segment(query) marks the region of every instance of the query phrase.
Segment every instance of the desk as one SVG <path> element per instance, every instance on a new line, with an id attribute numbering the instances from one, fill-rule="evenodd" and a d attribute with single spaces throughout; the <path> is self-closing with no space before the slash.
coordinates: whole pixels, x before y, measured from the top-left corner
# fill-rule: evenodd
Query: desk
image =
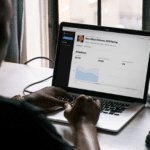
<path id="1" fill-rule="evenodd" d="M 98 139 L 102 150 L 146 150 L 150 149 L 145 146 L 145 139 L 147 134 L 150 129 L 150 103 L 147 103 L 145 108 L 128 124 L 117 134 L 113 134 L 111 133 L 98 130 Z M 22 90 L 23 92 L 23 88 L 32 83 L 43 79 L 53 74 L 53 69 L 49 69 L 37 67 L 33 67 L 17 64 L 4 62 L 0 70 L 0 95 L 11 97 L 17 94 L 23 95 Z M 69 144 L 74 145 L 73 140 L 73 136 L 71 127 L 68 125 L 64 125 L 53 123 L 53 124 L 56 128 L 56 129 Z M 29 88 L 29 90 L 34 91 L 38 90 L 46 86 L 50 86 L 52 81 L 51 79 L 42 83 Z"/>

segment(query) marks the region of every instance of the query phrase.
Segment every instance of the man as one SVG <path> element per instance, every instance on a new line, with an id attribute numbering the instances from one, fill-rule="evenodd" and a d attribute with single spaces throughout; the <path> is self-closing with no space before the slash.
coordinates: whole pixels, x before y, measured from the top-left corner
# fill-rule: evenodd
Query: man
<path id="1" fill-rule="evenodd" d="M 0 96 L 0 149 L 7 149 L 11 148 L 19 149 L 32 149 L 43 148 L 41 149 L 67 150 L 73 149 L 73 147 L 63 140 L 49 120 L 47 118 L 44 109 L 54 109 L 61 106 L 65 108 L 65 116 L 68 120 L 70 124 L 74 127 L 75 147 L 76 150 L 96 150 L 100 149 L 99 144 L 97 138 L 97 131 L 95 127 L 99 117 L 101 105 L 99 100 L 95 101 L 90 97 L 87 97 L 83 95 L 79 96 L 75 101 L 74 105 L 72 106 L 68 103 L 61 101 L 56 98 L 58 96 L 63 96 L 72 99 L 72 97 L 67 92 L 60 88 L 52 87 L 47 87 L 43 89 L 28 95 L 21 98 L 21 100 L 11 99 Z M 9 41 L 10 33 L 9 25 L 11 20 L 12 12 L 11 0 L 0 0 L 0 64 L 5 58 Z"/>

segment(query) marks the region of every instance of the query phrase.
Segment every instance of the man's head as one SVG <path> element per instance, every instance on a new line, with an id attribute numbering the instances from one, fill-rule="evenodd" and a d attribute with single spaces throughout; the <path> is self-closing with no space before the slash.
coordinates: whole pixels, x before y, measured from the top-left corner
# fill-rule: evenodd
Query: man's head
<path id="1" fill-rule="evenodd" d="M 3 59 L 4 59 L 6 55 L 9 42 L 10 34 L 10 24 L 12 13 L 12 7 L 11 0 L 0 0 L 0 66 Z"/>

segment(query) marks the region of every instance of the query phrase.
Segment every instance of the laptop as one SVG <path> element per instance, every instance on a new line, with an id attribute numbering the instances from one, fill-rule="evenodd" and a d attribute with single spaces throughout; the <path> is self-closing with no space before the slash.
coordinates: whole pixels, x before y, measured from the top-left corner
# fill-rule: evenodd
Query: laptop
<path id="1" fill-rule="evenodd" d="M 52 86 L 60 87 L 64 89 L 76 98 L 78 96 L 82 94 L 88 96 L 92 96 L 94 100 L 96 99 L 100 99 L 102 104 L 102 111 L 99 119 L 96 125 L 97 128 L 100 129 L 113 132 L 118 132 L 128 123 L 143 109 L 146 103 L 147 98 L 149 81 L 150 69 L 149 57 L 150 45 L 150 33 L 141 31 L 132 30 L 115 28 L 99 26 L 62 22 L 60 25 L 57 52 L 53 77 Z M 64 116 L 64 110 L 57 113 L 49 115 L 48 117 L 51 121 L 69 124 L 67 120 Z"/>

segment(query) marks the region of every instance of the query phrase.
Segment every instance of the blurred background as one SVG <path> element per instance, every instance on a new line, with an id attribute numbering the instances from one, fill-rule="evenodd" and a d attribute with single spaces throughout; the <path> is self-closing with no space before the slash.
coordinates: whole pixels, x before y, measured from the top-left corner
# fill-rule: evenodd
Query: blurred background
<path id="1" fill-rule="evenodd" d="M 142 30 L 142 10 L 143 0 L 101 0 L 101 24 L 102 26 L 106 26 L 124 28 L 131 29 Z M 89 24 L 97 25 L 98 19 L 97 13 L 98 9 L 98 1 L 96 0 L 59 0 L 59 23 L 63 21 L 70 22 Z"/>

